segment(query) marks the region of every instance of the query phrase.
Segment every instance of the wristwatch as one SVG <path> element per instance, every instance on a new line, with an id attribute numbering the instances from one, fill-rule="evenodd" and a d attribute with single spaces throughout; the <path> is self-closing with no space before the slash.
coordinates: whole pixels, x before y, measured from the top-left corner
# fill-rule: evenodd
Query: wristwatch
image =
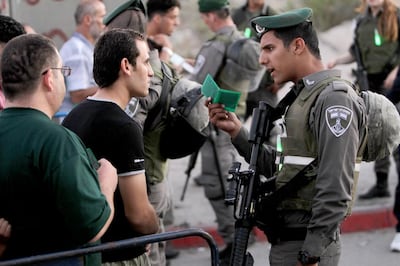
<path id="1" fill-rule="evenodd" d="M 320 257 L 311 256 L 307 251 L 299 251 L 297 258 L 299 262 L 301 262 L 302 265 L 305 265 L 314 264 L 320 261 Z"/>

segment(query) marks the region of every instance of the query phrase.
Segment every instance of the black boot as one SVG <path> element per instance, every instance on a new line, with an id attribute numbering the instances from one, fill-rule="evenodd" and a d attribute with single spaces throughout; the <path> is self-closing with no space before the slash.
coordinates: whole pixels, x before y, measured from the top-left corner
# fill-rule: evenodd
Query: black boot
<path id="1" fill-rule="evenodd" d="M 359 199 L 368 199 L 377 198 L 390 197 L 390 193 L 388 189 L 388 174 L 386 173 L 376 172 L 377 177 L 377 181 L 376 185 L 371 188 L 368 192 L 359 196 Z"/>

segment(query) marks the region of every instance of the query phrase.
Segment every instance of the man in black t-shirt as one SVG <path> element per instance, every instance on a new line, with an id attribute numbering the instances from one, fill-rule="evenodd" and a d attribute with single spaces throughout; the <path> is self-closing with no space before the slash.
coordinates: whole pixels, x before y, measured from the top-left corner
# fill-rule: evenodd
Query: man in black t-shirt
<path id="1" fill-rule="evenodd" d="M 104 242 L 126 239 L 137 236 L 156 233 L 159 227 L 158 220 L 154 209 L 148 200 L 144 164 L 144 154 L 142 130 L 139 124 L 133 120 L 124 112 L 124 108 L 132 97 L 143 97 L 147 95 L 150 79 L 154 74 L 149 63 L 149 49 L 146 42 L 141 34 L 129 29 L 115 29 L 107 32 L 100 38 L 96 44 L 94 52 L 94 78 L 100 89 L 94 95 L 75 107 L 63 121 L 63 125 L 75 132 L 81 137 L 86 146 L 92 149 L 96 157 L 105 157 L 116 167 L 119 179 L 119 185 L 115 194 L 115 217 L 109 229 L 101 240 Z M 102 253 L 103 262 L 129 261 L 129 265 L 142 265 L 150 265 L 145 248 L 135 248 L 120 249 Z"/>

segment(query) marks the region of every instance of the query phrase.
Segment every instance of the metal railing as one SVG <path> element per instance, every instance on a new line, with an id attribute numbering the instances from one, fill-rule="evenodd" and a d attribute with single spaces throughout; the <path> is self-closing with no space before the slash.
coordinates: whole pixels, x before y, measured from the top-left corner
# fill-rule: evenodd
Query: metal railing
<path id="1" fill-rule="evenodd" d="M 207 243 L 210 248 L 211 258 L 211 266 L 218 266 L 218 248 L 215 241 L 210 234 L 201 229 L 191 228 L 193 229 L 187 229 L 154 234 L 138 237 L 117 241 L 104 243 L 88 247 L 64 251 L 46 254 L 27 257 L 4 261 L 0 261 L 0 266 L 23 265 L 46 262 L 53 260 L 56 260 L 74 257 L 116 249 L 131 247 L 135 247 L 142 245 L 175 239 L 179 238 L 192 237 L 194 236 L 203 238 Z"/>

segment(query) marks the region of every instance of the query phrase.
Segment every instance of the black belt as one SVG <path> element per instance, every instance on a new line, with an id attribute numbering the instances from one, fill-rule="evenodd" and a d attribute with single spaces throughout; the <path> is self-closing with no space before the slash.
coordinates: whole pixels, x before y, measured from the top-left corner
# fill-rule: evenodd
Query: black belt
<path id="1" fill-rule="evenodd" d="M 294 241 L 305 240 L 307 232 L 307 228 L 301 227 L 303 228 L 281 228 L 279 231 L 279 232 L 276 237 L 277 242 L 284 241 Z"/>

